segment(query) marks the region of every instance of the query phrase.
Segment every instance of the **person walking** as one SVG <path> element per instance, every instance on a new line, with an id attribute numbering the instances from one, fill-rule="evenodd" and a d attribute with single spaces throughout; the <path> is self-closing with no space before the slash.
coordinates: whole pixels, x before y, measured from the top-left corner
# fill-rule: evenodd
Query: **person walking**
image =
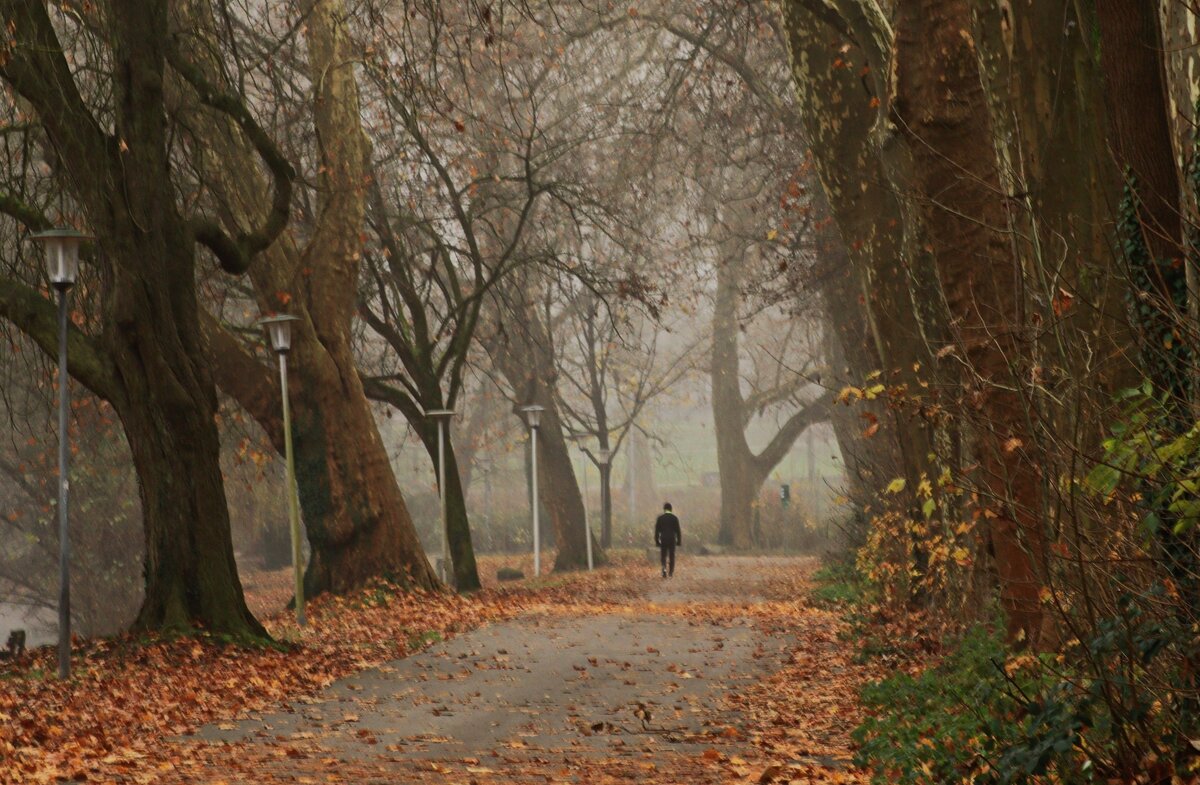
<path id="1" fill-rule="evenodd" d="M 664 512 L 657 518 L 655 526 L 655 543 L 660 549 L 662 572 L 663 578 L 672 577 L 675 566 L 675 549 L 682 544 L 681 528 L 678 517 L 674 514 L 670 503 L 665 503 L 663 508 Z"/>

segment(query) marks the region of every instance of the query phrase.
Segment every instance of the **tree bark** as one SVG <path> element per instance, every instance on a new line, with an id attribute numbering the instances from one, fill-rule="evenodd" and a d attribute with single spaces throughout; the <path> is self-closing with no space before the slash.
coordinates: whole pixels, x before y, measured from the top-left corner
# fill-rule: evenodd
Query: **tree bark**
<path id="1" fill-rule="evenodd" d="M 800 113 L 812 145 L 815 168 L 851 268 L 852 295 L 834 297 L 865 314 L 872 358 L 862 377 L 847 382 L 862 386 L 868 374 L 878 369 L 895 405 L 879 413 L 881 429 L 876 437 L 877 453 L 890 452 L 891 458 L 879 461 L 876 493 L 897 475 L 906 478 L 905 503 L 911 515 L 920 507 L 914 492 L 921 477 L 939 474 L 929 456 L 937 452 L 937 430 L 926 414 L 931 405 L 930 382 L 939 379 L 932 362 L 935 354 L 947 340 L 945 305 L 926 251 L 919 211 L 909 208 L 889 181 L 906 162 L 903 139 L 880 139 L 879 119 L 882 79 L 890 67 L 889 29 L 875 29 L 886 24 L 881 12 L 836 14 L 825 1 L 785 0 L 781 6 Z M 844 350 L 854 356 L 857 339 L 842 334 Z M 945 434 L 942 442 L 956 442 L 957 434 Z M 843 318 L 834 320 L 839 329 L 846 326 Z M 873 8 L 875 0 L 867 0 L 862 7 Z"/>
<path id="2" fill-rule="evenodd" d="M 447 528 L 451 562 L 454 570 L 454 587 L 461 592 L 473 592 L 481 588 L 472 541 L 466 504 L 466 495 L 462 481 L 462 475 L 448 428 L 444 445 L 446 487 L 442 489 L 446 502 Z M 437 424 L 429 423 L 418 432 L 434 466 L 438 466 Z"/>
<path id="3" fill-rule="evenodd" d="M 719 544 L 745 551 L 754 544 L 753 506 L 760 482 L 756 482 L 753 469 L 753 455 L 746 441 L 743 406 L 744 401 L 740 386 L 738 331 L 738 310 L 740 278 L 736 269 L 742 262 L 737 259 L 724 259 L 717 267 L 717 285 L 712 324 L 711 390 L 721 495 Z"/>
<path id="4" fill-rule="evenodd" d="M 1182 247 L 1182 214 L 1179 206 L 1180 184 L 1174 157 L 1158 12 L 1153 3 L 1124 0 L 1096 0 L 1095 9 L 1100 42 L 1100 66 L 1103 74 L 1113 150 L 1119 166 L 1135 181 L 1140 204 L 1139 216 L 1146 243 L 1154 259 L 1178 258 Z"/>
<path id="5" fill-rule="evenodd" d="M 712 353 L 710 363 L 711 392 L 721 492 L 719 543 L 742 551 L 761 543 L 755 524 L 757 497 L 770 472 L 783 459 L 794 442 L 807 427 L 827 417 L 828 396 L 808 404 L 789 418 L 760 453 L 753 453 L 747 441 L 745 429 L 753 414 L 748 408 L 741 389 L 738 313 L 741 259 L 727 257 L 717 266 L 717 285 L 712 324 Z"/>
<path id="6" fill-rule="evenodd" d="M 914 172 L 925 223 L 950 313 L 955 317 L 959 343 L 970 372 L 964 403 L 974 412 L 981 492 L 993 517 L 990 534 L 1001 582 L 1001 600 L 1007 612 L 1009 638 L 1038 647 L 1044 635 L 1040 591 L 1045 575 L 1047 541 L 1040 517 L 1040 477 L 1023 446 L 1031 443 L 1030 407 L 1023 395 L 1022 364 L 1024 348 L 1019 343 L 1018 285 L 1013 284 L 1020 271 L 1005 233 L 1006 219 L 976 52 L 969 34 L 970 17 L 966 0 L 916 0 L 899 5 L 897 16 L 895 80 L 891 108 L 897 124 L 909 141 L 916 165 Z"/>

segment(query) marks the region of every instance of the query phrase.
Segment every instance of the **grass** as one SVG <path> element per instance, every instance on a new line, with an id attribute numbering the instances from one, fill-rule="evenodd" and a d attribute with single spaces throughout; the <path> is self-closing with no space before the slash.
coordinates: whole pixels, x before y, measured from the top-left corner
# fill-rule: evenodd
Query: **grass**
<path id="1" fill-rule="evenodd" d="M 431 645 L 441 642 L 443 638 L 442 634 L 436 630 L 428 630 L 421 633 L 412 635 L 408 638 L 407 645 L 410 651 L 416 651 Z"/>
<path id="2" fill-rule="evenodd" d="M 870 589 L 852 564 L 845 562 L 829 562 L 822 566 L 813 576 L 815 587 L 812 592 L 812 598 L 819 605 L 826 607 L 850 607 L 860 605 L 867 601 Z"/>

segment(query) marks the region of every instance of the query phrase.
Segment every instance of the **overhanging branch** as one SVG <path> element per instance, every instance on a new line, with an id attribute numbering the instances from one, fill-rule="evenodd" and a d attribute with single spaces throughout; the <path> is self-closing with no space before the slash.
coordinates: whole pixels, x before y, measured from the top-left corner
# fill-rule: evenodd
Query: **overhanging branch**
<path id="1" fill-rule="evenodd" d="M 236 238 L 230 237 L 214 220 L 198 221 L 193 226 L 196 239 L 212 251 L 225 271 L 234 274 L 241 274 L 247 271 L 254 256 L 271 245 L 286 228 L 289 218 L 295 170 L 274 142 L 253 117 L 242 100 L 210 83 L 199 67 L 187 60 L 175 47 L 168 49 L 168 62 L 196 91 L 202 103 L 228 116 L 239 126 L 271 173 L 273 182 L 273 196 L 271 208 L 259 229 L 239 233 Z"/>
<path id="2" fill-rule="evenodd" d="M 56 306 L 30 286 L 12 279 L 0 277 L 0 316 L 9 321 L 33 340 L 46 355 L 55 360 L 58 355 L 58 318 Z M 115 367 L 93 338 L 69 325 L 68 332 L 68 370 L 71 375 L 99 397 L 119 407 L 123 404 Z"/>

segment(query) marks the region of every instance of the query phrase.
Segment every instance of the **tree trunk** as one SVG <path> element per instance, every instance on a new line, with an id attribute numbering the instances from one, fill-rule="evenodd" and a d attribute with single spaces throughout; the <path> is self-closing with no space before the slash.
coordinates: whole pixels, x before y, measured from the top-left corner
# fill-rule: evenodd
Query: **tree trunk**
<path id="1" fill-rule="evenodd" d="M 866 313 L 858 298 L 862 288 L 857 281 L 859 272 L 851 263 L 840 237 L 825 237 L 819 244 L 822 265 L 818 277 L 827 324 L 826 354 L 829 367 L 827 384 L 835 388 L 862 384 L 869 374 L 880 367 L 876 345 L 870 334 Z M 895 476 L 903 467 L 899 433 L 879 399 L 872 402 L 862 402 L 863 411 L 856 411 L 847 406 L 835 406 L 831 418 L 849 486 L 848 495 L 856 509 L 862 510 L 876 503 L 882 479 Z M 881 428 L 872 437 L 863 436 L 871 420 L 863 414 L 873 416 Z"/>
<path id="2" fill-rule="evenodd" d="M 423 552 L 373 416 L 353 368 L 346 371 L 332 369 L 325 347 L 317 339 L 307 343 L 303 339 L 294 344 L 290 386 L 296 390 L 293 421 L 299 494 L 312 553 L 305 575 L 305 591 L 310 597 L 322 592 L 346 593 L 360 587 L 375 577 L 387 577 L 409 587 L 432 588 L 440 585 Z"/>
<path id="3" fill-rule="evenodd" d="M 908 137 L 916 165 L 914 172 L 926 226 L 950 312 L 957 320 L 958 341 L 973 376 L 968 382 L 964 404 L 974 410 L 981 490 L 992 513 L 991 537 L 1001 581 L 1001 598 L 1007 612 L 1009 638 L 1038 646 L 1044 633 L 1040 589 L 1045 579 L 1047 540 L 1042 528 L 1039 473 L 1023 446 L 1030 444 L 1030 408 L 1022 393 L 1018 300 L 1020 269 L 1003 231 L 1006 221 L 987 110 L 972 38 L 962 34 L 971 24 L 966 0 L 916 0 L 900 5 L 897 12 L 895 91 L 891 108 L 902 132 Z"/>
<path id="4" fill-rule="evenodd" d="M 553 523 L 558 551 L 554 566 L 554 571 L 587 568 L 587 548 L 583 501 L 576 479 L 558 411 L 550 396 L 536 399 L 544 408 L 538 438 L 539 455 L 538 459 L 539 493 L 543 507 Z M 597 542 L 593 542 L 593 561 L 598 565 L 606 562 L 604 551 Z"/>
<path id="5" fill-rule="evenodd" d="M 718 543 L 743 551 L 753 545 L 753 504 L 757 489 L 754 479 L 753 456 L 745 438 L 745 417 L 739 367 L 738 312 L 740 277 L 737 269 L 741 264 L 741 259 L 723 259 L 718 263 L 716 296 L 712 324 L 712 352 L 710 366 L 712 405 L 721 493 L 721 501 Z"/>
<path id="6" fill-rule="evenodd" d="M 756 532 L 754 524 L 755 504 L 762 481 L 754 477 L 747 462 L 729 460 L 729 453 L 718 451 L 721 498 L 718 543 L 736 550 L 747 550 L 757 544 Z"/>
<path id="7" fill-rule="evenodd" d="M 1158 12 L 1153 3 L 1140 3 L 1127 0 L 1096 0 L 1095 6 L 1100 39 L 1100 62 L 1105 84 L 1105 95 L 1117 162 L 1136 182 L 1143 233 L 1153 258 L 1164 259 L 1178 257 L 1182 247 L 1182 217 L 1179 206 L 1180 184 L 1173 151 Z"/>
<path id="8" fill-rule="evenodd" d="M 1184 223 L 1188 200 L 1184 200 L 1172 140 L 1162 34 L 1156 5 L 1099 0 L 1095 3 L 1100 40 L 1100 59 L 1116 158 L 1125 175 L 1127 200 L 1120 225 L 1121 241 L 1137 307 L 1134 319 L 1140 345 L 1139 356 L 1143 373 L 1154 383 L 1156 396 L 1166 396 L 1167 424 L 1174 436 L 1184 436 L 1196 425 L 1193 413 L 1195 363 L 1185 332 L 1189 311 L 1189 267 L 1195 265 L 1197 248 L 1185 246 Z M 1200 600 L 1200 582 L 1197 578 L 1197 530 L 1191 526 L 1175 532 L 1180 517 L 1172 508 L 1169 494 L 1159 491 L 1146 500 L 1159 519 L 1158 537 L 1172 577 L 1184 598 L 1183 607 L 1193 609 Z M 1186 239 L 1196 240 L 1194 228 Z"/>
<path id="9" fill-rule="evenodd" d="M 895 150 L 882 157 L 876 128 L 881 100 L 877 85 L 891 64 L 879 41 L 890 38 L 890 30 L 865 31 L 874 21 L 884 25 L 881 15 L 863 14 L 855 26 L 844 20 L 838 26 L 811 0 L 784 0 L 783 15 L 800 112 L 812 145 L 815 168 L 852 271 L 846 281 L 833 284 L 851 288 L 835 300 L 865 314 L 871 343 L 869 363 L 857 365 L 862 377 L 846 380 L 850 385 L 863 386 L 870 371 L 880 370 L 894 407 L 869 411 L 877 416 L 881 427 L 875 439 L 890 446 L 872 451 L 890 453 L 889 459 L 880 460 L 874 478 L 877 494 L 896 475 L 906 478 L 905 503 L 911 514 L 920 506 L 914 494 L 920 477 L 939 474 L 928 457 L 936 451 L 936 429 L 924 414 L 930 405 L 928 383 L 936 377 L 932 359 L 946 340 L 944 302 L 925 251 L 920 213 L 907 207 L 889 182 L 905 155 Z M 852 356 L 859 352 L 856 338 L 842 334 L 843 348 Z M 847 326 L 844 315 L 832 320 L 839 330 Z M 888 147 L 904 146 L 902 140 L 891 139 Z M 829 276 L 844 274 L 833 267 Z M 884 156 L 893 162 L 886 168 Z"/>
<path id="10" fill-rule="evenodd" d="M 349 592 L 382 575 L 410 586 L 430 589 L 439 585 L 421 546 L 357 371 L 351 333 L 357 302 L 361 233 L 365 218 L 365 181 L 371 150 L 362 130 L 359 94 L 353 68 L 354 48 L 342 21 L 345 11 L 342 0 L 316 0 L 308 13 L 304 30 L 309 50 L 309 70 L 314 85 L 313 116 L 320 144 L 319 215 L 302 249 L 288 233 L 267 252 L 267 258 L 249 272 L 263 312 L 285 310 L 297 316 L 289 365 L 299 494 L 312 554 L 305 578 L 305 590 L 311 597 L 324 591 Z M 204 325 L 219 384 L 264 427 L 279 452 L 283 447 L 278 388 L 270 371 L 248 355 L 235 340 L 211 321 Z M 229 135 L 214 129 L 211 141 L 233 165 L 212 174 L 233 215 L 240 220 L 259 211 L 264 192 L 247 150 L 229 142 Z"/>
<path id="11" fill-rule="evenodd" d="M 78 91 L 44 4 L 0 2 L 0 20 L 17 40 L 0 66 L 5 81 L 32 106 L 55 152 L 54 158 L 98 239 L 97 263 L 102 267 L 102 333 L 94 339 L 76 335 L 79 346 L 87 345 L 96 353 L 81 367 L 78 354 L 70 363 L 94 384 L 98 367 L 106 371 L 102 393 L 121 417 L 138 475 L 146 549 L 144 601 L 136 622 L 137 628 L 187 631 L 197 627 L 239 638 L 266 636 L 246 607 L 235 565 L 219 457 L 216 390 L 200 339 L 195 277 L 195 237 L 178 211 L 169 151 L 164 94 L 164 73 L 169 30 L 166 2 L 137 3 L 114 1 L 105 30 L 112 72 L 111 136 L 100 128 Z"/>
<path id="12" fill-rule="evenodd" d="M 448 427 L 443 446 L 445 463 L 446 488 L 442 490 L 445 497 L 450 556 L 454 572 L 454 587 L 460 592 L 473 592 L 481 588 L 473 546 L 466 503 L 466 497 L 461 478 L 461 473 Z M 435 469 L 439 465 L 437 424 L 429 424 L 419 430 L 419 434 Z M 439 533 L 441 524 L 439 519 Z"/>
<path id="13" fill-rule="evenodd" d="M 717 284 L 712 323 L 712 351 L 710 363 L 711 390 L 721 491 L 721 515 L 718 539 L 721 544 L 742 550 L 761 543 L 758 529 L 756 504 L 759 492 L 770 473 L 787 455 L 795 441 L 806 428 L 827 417 L 827 409 L 833 398 L 827 394 L 790 415 L 761 452 L 754 453 L 747 442 L 746 429 L 755 411 L 742 394 L 739 355 L 738 307 L 740 296 L 740 260 L 727 252 L 717 267 Z"/>
<path id="14" fill-rule="evenodd" d="M 187 319 L 181 314 L 170 314 L 164 324 L 162 317 L 144 311 L 132 326 L 130 345 L 121 346 L 113 355 L 125 379 L 137 381 L 126 394 L 133 405 L 120 407 L 120 413 L 139 479 L 146 553 L 144 601 L 134 624 L 135 629 L 189 632 L 195 624 L 209 631 L 239 637 L 266 637 L 265 631 L 251 615 L 245 603 L 234 558 L 225 493 L 219 466 L 219 437 L 215 422 L 217 410 L 216 390 L 204 369 L 202 348 L 195 344 L 196 331 L 187 336 Z"/>
<path id="15" fill-rule="evenodd" d="M 586 568 L 587 558 L 583 500 L 573 469 L 554 395 L 555 372 L 549 334 L 540 317 L 530 308 L 526 307 L 504 327 L 504 332 L 493 336 L 489 342 L 493 346 L 492 361 L 508 382 L 521 406 L 535 404 L 543 407 L 539 436 L 538 476 L 541 501 L 552 523 L 558 552 L 554 567 L 555 571 Z M 594 542 L 593 555 L 595 564 L 604 563 L 606 557 L 600 545 Z"/>
<path id="16" fill-rule="evenodd" d="M 606 550 L 612 547 L 613 537 L 613 519 L 611 485 L 611 463 L 600 464 L 599 470 L 601 481 L 600 489 L 601 509 L 601 548 Z"/>

